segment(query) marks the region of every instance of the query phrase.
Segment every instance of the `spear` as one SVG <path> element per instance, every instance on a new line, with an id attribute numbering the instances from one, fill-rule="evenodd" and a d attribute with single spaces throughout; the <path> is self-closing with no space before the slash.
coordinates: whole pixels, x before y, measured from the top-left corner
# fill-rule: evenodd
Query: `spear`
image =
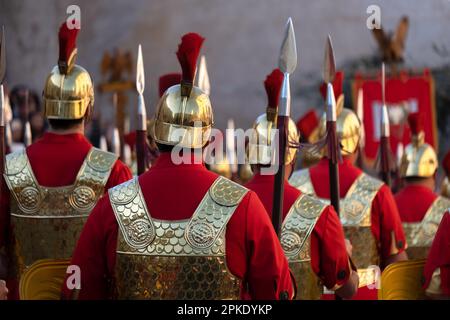
<path id="1" fill-rule="evenodd" d="M 336 103 L 332 83 L 335 76 L 335 61 L 331 38 L 328 34 L 325 50 L 323 75 L 323 79 L 327 86 L 326 104 L 327 130 L 328 158 L 329 159 L 330 195 L 331 204 L 334 208 L 338 216 L 340 207 L 339 204 L 340 197 L 339 186 L 339 179 L 338 156 L 339 148 L 337 139 L 336 124 L 336 120 L 337 116 L 336 111 Z"/>
<path id="2" fill-rule="evenodd" d="M 389 137 L 390 139 L 390 128 L 389 119 L 385 96 L 385 65 L 383 62 L 382 67 L 382 77 L 381 81 L 382 91 L 382 100 L 381 121 L 380 123 L 381 129 L 379 152 L 379 162 L 381 169 L 381 177 L 385 184 L 391 187 L 391 172 L 393 168 L 391 164 L 392 160 L 392 154 L 391 156 Z"/>
<path id="3" fill-rule="evenodd" d="M 0 184 L 0 192 L 3 185 L 3 179 L 5 160 L 5 102 L 3 82 L 4 80 L 6 68 L 6 61 L 5 40 L 4 27 L 2 27 L 2 34 L 0 48 L 0 100 L 1 98 L 0 105 L 0 173 L 2 182 Z"/>
<path id="4" fill-rule="evenodd" d="M 145 84 L 144 68 L 143 64 L 142 49 L 141 45 L 139 45 L 138 52 L 137 66 L 136 77 L 136 88 L 139 95 L 138 98 L 138 108 L 137 112 L 138 116 L 138 120 L 136 134 L 136 145 L 137 167 L 137 174 L 139 175 L 144 173 L 146 169 L 146 151 L 147 145 L 146 141 L 147 133 L 147 120 L 145 103 L 143 95 Z"/>
<path id="5" fill-rule="evenodd" d="M 0 48 L 0 100 L 1 98 L 0 105 L 0 195 L 2 194 L 4 186 L 3 187 L 4 182 L 3 177 L 5 170 L 5 99 L 4 94 L 3 81 L 5 77 L 6 65 L 5 37 L 4 28 L 2 26 L 2 32 Z"/>
<path id="6" fill-rule="evenodd" d="M 210 94 L 210 84 L 209 77 L 207 69 L 206 59 L 204 55 L 202 55 L 200 61 L 198 75 L 198 87 L 209 96 Z"/>
<path id="7" fill-rule="evenodd" d="M 357 102 L 357 115 L 360 121 L 361 126 L 360 127 L 360 132 L 359 151 L 358 162 L 358 166 L 360 169 L 364 169 L 364 154 L 365 138 L 364 117 L 363 95 L 363 90 L 361 87 L 358 91 Z"/>
<path id="8" fill-rule="evenodd" d="M 227 157 L 232 175 L 232 179 L 234 182 L 237 178 L 237 175 L 238 169 L 236 152 L 235 145 L 235 128 L 234 121 L 233 119 L 229 119 L 227 124 L 226 137 L 226 143 Z"/>
<path id="9" fill-rule="evenodd" d="M 287 132 L 290 116 L 290 109 L 291 99 L 289 77 L 294 71 L 297 65 L 297 53 L 294 29 L 291 18 L 289 18 L 286 25 L 284 38 L 281 46 L 279 58 L 279 68 L 284 74 L 279 112 L 277 119 L 277 128 L 279 135 L 277 171 L 275 176 L 274 185 L 272 217 L 272 223 L 278 236 L 280 236 L 283 215 L 282 214 L 284 190 L 286 150 L 288 146 L 288 136 Z"/>
<path id="10" fill-rule="evenodd" d="M 111 142 L 112 152 L 118 156 L 120 157 L 121 149 L 120 136 L 119 131 L 117 127 L 114 127 L 113 129 Z"/>

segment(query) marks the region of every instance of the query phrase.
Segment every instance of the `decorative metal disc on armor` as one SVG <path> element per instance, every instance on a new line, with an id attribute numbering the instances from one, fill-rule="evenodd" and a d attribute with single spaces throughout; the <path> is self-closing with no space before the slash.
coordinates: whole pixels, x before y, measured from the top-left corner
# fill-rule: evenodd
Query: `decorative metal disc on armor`
<path id="1" fill-rule="evenodd" d="M 41 195 L 38 189 L 34 187 L 30 186 L 31 187 L 26 187 L 20 192 L 18 196 L 20 205 L 21 205 L 22 210 L 26 212 L 27 213 L 32 213 L 36 212 L 39 208 L 42 200 Z"/>
<path id="2" fill-rule="evenodd" d="M 127 227 L 128 236 L 131 243 L 137 248 L 142 248 L 148 246 L 154 240 L 155 236 L 155 230 L 153 225 L 149 223 L 149 221 L 145 219 L 137 219 L 132 222 Z"/>
<path id="3" fill-rule="evenodd" d="M 216 233 L 213 227 L 206 223 L 202 222 L 193 222 L 189 227 L 188 232 L 186 232 L 186 237 L 188 242 L 192 247 L 197 248 L 207 248 L 212 246 L 216 238 Z"/>
<path id="4" fill-rule="evenodd" d="M 97 197 L 93 189 L 87 186 L 77 186 L 71 194 L 69 198 L 70 203 L 73 208 L 82 211 L 90 211 L 96 203 Z"/>
<path id="5" fill-rule="evenodd" d="M 298 254 L 301 248 L 302 244 L 302 240 L 298 234 L 294 232 L 290 231 L 284 231 L 281 236 L 280 241 L 282 247 L 286 255 L 293 256 Z"/>

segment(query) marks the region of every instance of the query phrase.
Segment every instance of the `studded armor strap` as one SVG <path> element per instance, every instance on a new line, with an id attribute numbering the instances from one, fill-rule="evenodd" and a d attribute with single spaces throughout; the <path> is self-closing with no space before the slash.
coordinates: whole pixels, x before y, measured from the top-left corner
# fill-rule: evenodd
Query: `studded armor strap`
<path id="1" fill-rule="evenodd" d="M 438 228 L 443 215 L 450 206 L 450 199 L 439 196 L 431 205 L 421 222 L 415 223 L 403 223 L 408 247 L 407 251 L 409 259 L 426 259 L 428 252 L 428 250 L 431 245 Z"/>
<path id="2" fill-rule="evenodd" d="M 364 173 L 362 173 L 354 182 L 348 191 L 345 198 L 341 202 L 341 221 L 344 226 L 361 226 L 369 227 L 371 224 L 371 211 L 372 203 L 376 195 L 383 184 L 383 182 Z"/>
<path id="3" fill-rule="evenodd" d="M 6 164 L 4 177 L 10 191 L 14 197 L 20 210 L 25 214 L 36 214 L 38 211 L 42 202 L 44 195 L 38 184 L 30 165 L 25 149 L 6 155 Z"/>
<path id="4" fill-rule="evenodd" d="M 289 211 L 283 223 L 281 237 L 280 241 L 283 249 L 289 261 L 310 261 L 309 247 L 307 244 L 312 231 L 314 228 L 318 219 L 326 206 L 324 203 L 307 195 L 302 194 L 295 202 Z"/>
<path id="5" fill-rule="evenodd" d="M 309 169 L 302 169 L 304 170 L 300 170 L 293 173 L 289 180 L 289 183 L 298 189 L 303 193 L 312 196 L 316 196 L 316 195 L 310 176 Z"/>
<path id="6" fill-rule="evenodd" d="M 311 266 L 310 243 L 310 236 L 319 218 L 326 206 L 324 203 L 307 195 L 302 194 L 295 202 L 289 211 L 283 223 L 280 242 L 287 258 L 292 272 L 297 283 L 298 290 L 296 298 L 300 300 L 320 299 L 322 291 L 322 287 L 318 278 L 313 271 Z"/>
<path id="7" fill-rule="evenodd" d="M 90 212 L 96 203 L 99 196 L 103 195 L 104 188 L 108 180 L 114 164 L 117 160 L 118 156 L 112 153 L 103 151 L 94 147 L 92 147 L 78 173 L 74 187 L 73 195 L 70 198 L 72 206 L 81 212 Z"/>

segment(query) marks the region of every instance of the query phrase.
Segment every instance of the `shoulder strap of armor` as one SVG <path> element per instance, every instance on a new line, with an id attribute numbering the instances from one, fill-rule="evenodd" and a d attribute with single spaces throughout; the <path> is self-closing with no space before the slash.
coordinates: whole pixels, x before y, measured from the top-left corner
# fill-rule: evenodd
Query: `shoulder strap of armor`
<path id="1" fill-rule="evenodd" d="M 100 189 L 99 196 L 103 193 L 102 191 L 108 180 L 114 164 L 117 160 L 118 156 L 112 153 L 108 152 L 92 147 L 85 159 L 77 175 L 75 183 L 75 187 L 82 185 L 86 185 L 90 186 L 96 191 L 95 189 Z"/>
<path id="2" fill-rule="evenodd" d="M 186 228 L 185 233 L 186 240 L 192 247 L 201 249 L 210 247 L 223 232 L 229 220 L 244 197 L 247 193 L 248 189 L 236 183 L 221 176 L 219 176 L 211 186 L 193 215 Z"/>
<path id="3" fill-rule="evenodd" d="M 442 218 L 444 214 L 450 207 L 450 199 L 440 196 L 438 196 L 427 211 L 421 223 L 421 227 L 426 235 L 428 232 L 433 240 L 435 233 L 437 230 Z M 430 224 L 432 226 L 430 229 Z"/>
<path id="4" fill-rule="evenodd" d="M 292 175 L 289 180 L 289 183 L 295 187 L 303 193 L 306 194 L 313 196 L 317 196 L 316 195 L 310 176 L 309 169 L 303 169 L 301 170 L 295 171 Z"/>
<path id="5" fill-rule="evenodd" d="M 365 213 L 370 213 L 372 202 L 379 190 L 382 186 L 383 182 L 366 174 L 363 172 L 355 181 L 348 191 L 345 198 L 341 202 L 343 203 L 341 215 L 341 221 L 343 225 L 361 225 L 364 219 L 368 219 L 367 223 L 370 225 L 370 217 Z"/>
<path id="6" fill-rule="evenodd" d="M 13 195 L 19 207 L 23 212 L 31 214 L 37 212 L 39 209 L 44 196 L 30 165 L 25 149 L 6 155 L 6 163 L 4 178 L 5 176 L 5 181 L 10 191 Z"/>
<path id="7" fill-rule="evenodd" d="M 155 228 L 146 205 L 140 186 L 138 182 L 138 176 L 132 179 L 110 189 L 109 191 L 110 202 L 120 229 L 126 243 L 133 249 L 141 249 L 146 247 L 152 243 L 156 235 Z"/>
<path id="8" fill-rule="evenodd" d="M 304 252 L 310 247 L 305 245 L 311 234 L 320 216 L 326 207 L 327 205 L 315 198 L 302 194 L 295 202 L 290 209 L 283 223 L 280 243 L 289 261 L 303 261 L 309 259 L 309 252 Z"/>

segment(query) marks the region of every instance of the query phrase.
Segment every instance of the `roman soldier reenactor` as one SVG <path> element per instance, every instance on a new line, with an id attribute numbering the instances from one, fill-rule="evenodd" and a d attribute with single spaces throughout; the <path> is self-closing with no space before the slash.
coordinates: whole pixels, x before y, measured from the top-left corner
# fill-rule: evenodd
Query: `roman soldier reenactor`
<path id="1" fill-rule="evenodd" d="M 68 298 L 78 294 L 79 299 L 90 299 L 112 297 L 122 299 L 236 299 L 240 298 L 267 299 L 288 299 L 294 295 L 288 265 L 267 213 L 256 194 L 237 184 L 206 169 L 201 159 L 202 149 L 208 144 L 213 123 L 212 109 L 208 95 L 193 84 L 198 54 L 204 39 L 194 32 L 183 36 L 176 54 L 183 70 L 181 84 L 168 88 L 159 101 L 155 117 L 154 136 L 161 153 L 154 166 L 144 174 L 114 188 L 97 205 L 83 231 L 71 262 L 81 268 L 81 290 L 77 292 L 65 289 L 63 295 Z"/>
<path id="2" fill-rule="evenodd" d="M 351 298 L 358 288 L 358 277 L 356 272 L 351 269 L 342 226 L 337 215 L 332 206 L 324 204 L 320 201 L 301 192 L 284 180 L 283 223 L 280 240 L 297 284 L 297 299 L 320 299 L 324 284 L 327 288 L 335 290 L 337 294 L 343 298 Z M 253 135 L 248 146 L 248 156 L 254 175 L 246 187 L 256 192 L 269 214 L 272 210 L 273 198 L 274 174 L 268 171 L 272 157 L 270 156 L 273 142 L 271 136 L 276 127 L 276 122 L 278 110 L 278 102 L 284 74 L 276 68 L 266 79 L 264 83 L 268 99 L 268 106 L 265 113 L 258 117 L 253 126 Z M 286 178 L 292 173 L 296 160 L 297 148 L 293 146 L 299 141 L 299 134 L 293 120 L 289 118 L 288 135 L 289 141 L 285 161 Z"/>
<path id="3" fill-rule="evenodd" d="M 413 113 L 408 116 L 408 120 L 411 131 L 411 143 L 406 146 L 400 165 L 400 177 L 404 186 L 395 196 L 395 198 L 403 225 L 408 245 L 407 253 L 410 259 L 425 259 L 428 254 L 428 250 L 432 243 L 436 231 L 446 209 L 450 207 L 450 199 L 434 194 L 436 173 L 438 168 L 438 161 L 436 153 L 431 145 L 425 143 L 425 134 L 423 128 L 423 119 L 421 113 Z"/>
<path id="4" fill-rule="evenodd" d="M 376 299 L 378 290 L 368 290 L 366 286 L 374 283 L 376 276 L 370 266 L 379 266 L 384 267 L 393 262 L 406 259 L 406 243 L 397 207 L 390 189 L 380 181 L 367 175 L 354 165 L 358 156 L 358 147 L 360 139 L 360 130 L 361 126 L 357 116 L 352 110 L 343 107 L 343 97 L 337 101 L 337 115 L 336 124 L 343 161 L 338 164 L 339 176 L 340 218 L 346 238 L 350 240 L 353 248 L 352 260 L 358 268 L 359 280 L 359 289 L 355 299 Z M 294 172 L 289 181 L 294 186 L 299 189 L 302 193 L 315 196 L 328 202 L 330 198 L 329 177 L 329 165 L 328 160 L 325 156 L 320 162 L 310 168 Z M 326 126 L 326 118 L 324 113 L 320 125 L 320 136 L 324 137 L 327 133 Z"/>
<path id="5" fill-rule="evenodd" d="M 11 298 L 17 298 L 17 282 L 27 267 L 37 260 L 48 258 L 57 259 L 70 258 L 79 235 L 86 220 L 97 201 L 108 189 L 131 178 L 128 168 L 113 154 L 94 148 L 84 135 L 84 125 L 92 113 L 94 101 L 94 89 L 90 75 L 85 69 L 74 63 L 77 54 L 76 39 L 79 29 L 70 29 L 64 22 L 59 31 L 59 58 L 58 63 L 47 77 L 43 93 L 44 111 L 51 129 L 40 139 L 23 150 L 7 155 L 4 179 L 8 187 L 1 196 L 3 204 L 1 214 L 7 223 L 1 225 L 0 236 L 0 247 L 4 246 L 9 254 L 8 267 Z"/>
<path id="6" fill-rule="evenodd" d="M 443 216 L 431 246 L 424 271 L 425 279 L 424 287 L 428 296 L 434 299 L 450 299 L 450 211 L 446 211 Z"/>

